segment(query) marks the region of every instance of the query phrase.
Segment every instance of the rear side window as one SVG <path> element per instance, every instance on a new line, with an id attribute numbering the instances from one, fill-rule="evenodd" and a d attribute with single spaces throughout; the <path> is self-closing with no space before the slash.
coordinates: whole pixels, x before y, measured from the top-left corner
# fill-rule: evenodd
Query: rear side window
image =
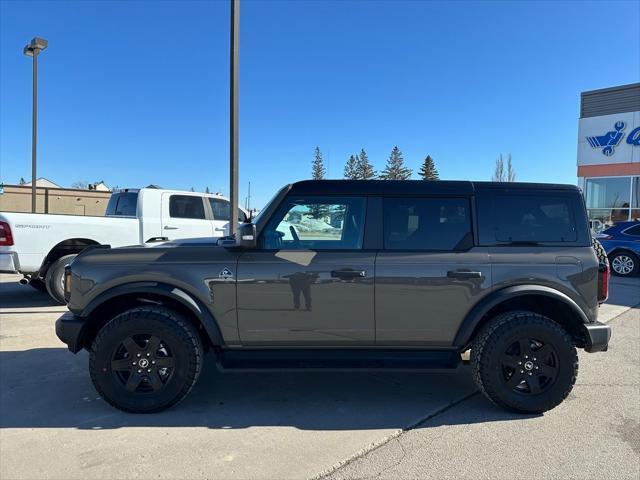
<path id="1" fill-rule="evenodd" d="M 137 206 L 138 192 L 121 192 L 112 194 L 106 209 L 105 215 L 110 216 L 136 216 L 137 210 Z"/>
<path id="2" fill-rule="evenodd" d="M 637 225 L 624 230 L 624 232 L 627 235 L 640 237 L 640 225 Z"/>
<path id="3" fill-rule="evenodd" d="M 482 239 L 482 243 L 489 243 L 548 242 L 552 243 L 573 242 L 577 241 L 577 232 L 572 200 L 569 196 L 551 195 L 537 195 L 495 194 L 481 199 L 479 220 Z"/>
<path id="4" fill-rule="evenodd" d="M 169 204 L 170 217 L 174 218 L 205 219 L 205 212 L 202 198 L 197 196 L 181 195 L 171 195 Z"/>
<path id="5" fill-rule="evenodd" d="M 468 199 L 464 198 L 384 198 L 384 249 L 389 250 L 422 250 L 445 251 L 465 250 L 471 247 L 473 243 Z"/>

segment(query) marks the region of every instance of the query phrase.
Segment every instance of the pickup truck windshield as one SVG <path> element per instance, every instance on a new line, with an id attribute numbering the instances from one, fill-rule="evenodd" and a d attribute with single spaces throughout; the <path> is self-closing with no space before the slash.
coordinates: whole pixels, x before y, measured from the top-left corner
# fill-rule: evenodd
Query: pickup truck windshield
<path id="1" fill-rule="evenodd" d="M 137 210 L 137 206 L 138 192 L 120 192 L 112 194 L 106 209 L 105 216 L 136 216 Z"/>

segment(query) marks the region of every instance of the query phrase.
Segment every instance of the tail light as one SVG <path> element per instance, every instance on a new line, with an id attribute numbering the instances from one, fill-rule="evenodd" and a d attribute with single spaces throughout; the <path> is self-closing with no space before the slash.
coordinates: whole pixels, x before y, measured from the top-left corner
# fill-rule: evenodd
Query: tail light
<path id="1" fill-rule="evenodd" d="M 10 246 L 14 245 L 12 234 L 9 224 L 5 222 L 0 221 L 0 246 Z"/>
<path id="2" fill-rule="evenodd" d="M 610 268 L 608 262 L 602 262 L 599 267 L 598 297 L 599 304 L 606 301 L 608 297 L 609 286 L 610 274 Z"/>

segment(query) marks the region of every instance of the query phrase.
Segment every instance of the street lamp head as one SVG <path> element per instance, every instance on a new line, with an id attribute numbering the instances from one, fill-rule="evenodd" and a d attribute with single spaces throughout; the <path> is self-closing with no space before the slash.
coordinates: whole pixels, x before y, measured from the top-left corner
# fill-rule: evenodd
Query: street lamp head
<path id="1" fill-rule="evenodd" d="M 38 37 L 34 37 L 29 44 L 24 47 L 23 53 L 28 56 L 32 56 L 37 55 L 41 51 L 46 49 L 48 45 L 48 41 L 42 38 Z"/>

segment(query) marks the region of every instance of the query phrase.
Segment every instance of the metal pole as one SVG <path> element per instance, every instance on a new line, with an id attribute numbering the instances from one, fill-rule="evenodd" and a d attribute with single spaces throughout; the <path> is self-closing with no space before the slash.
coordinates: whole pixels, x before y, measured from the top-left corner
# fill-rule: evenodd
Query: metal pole
<path id="1" fill-rule="evenodd" d="M 239 47 L 239 24 L 240 0 L 231 0 L 230 51 L 230 200 L 231 206 L 230 235 L 236 235 L 238 227 L 238 192 L 239 188 L 238 161 L 238 73 Z"/>
<path id="2" fill-rule="evenodd" d="M 32 201 L 32 213 L 36 213 L 37 193 L 36 181 L 37 177 L 36 169 L 37 147 L 37 63 L 38 51 L 36 48 L 33 53 L 33 82 L 32 105 L 32 187 L 31 191 Z"/>

